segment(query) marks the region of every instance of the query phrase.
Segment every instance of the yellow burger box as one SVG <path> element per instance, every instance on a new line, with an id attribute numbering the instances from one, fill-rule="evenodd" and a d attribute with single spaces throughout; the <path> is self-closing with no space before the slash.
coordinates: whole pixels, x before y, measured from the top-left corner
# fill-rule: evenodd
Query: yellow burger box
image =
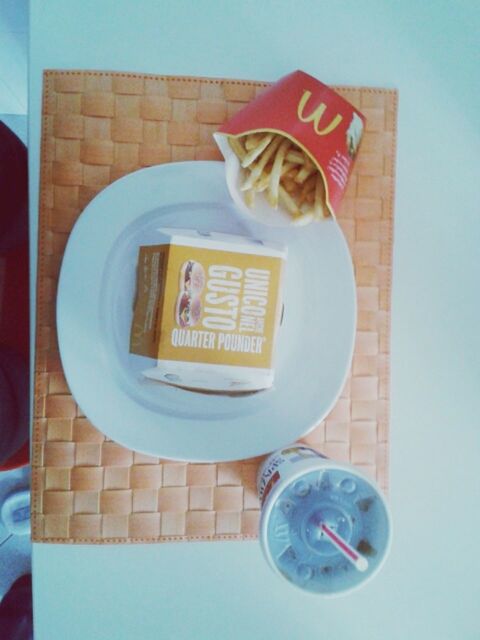
<path id="1" fill-rule="evenodd" d="M 130 353 L 155 358 L 156 364 L 142 373 L 148 378 L 181 387 L 216 392 L 241 392 L 267 389 L 273 386 L 275 346 L 283 306 L 282 283 L 286 252 L 284 246 L 239 236 L 180 229 L 161 229 L 161 243 L 140 247 L 137 268 L 137 286 L 130 340 Z"/>

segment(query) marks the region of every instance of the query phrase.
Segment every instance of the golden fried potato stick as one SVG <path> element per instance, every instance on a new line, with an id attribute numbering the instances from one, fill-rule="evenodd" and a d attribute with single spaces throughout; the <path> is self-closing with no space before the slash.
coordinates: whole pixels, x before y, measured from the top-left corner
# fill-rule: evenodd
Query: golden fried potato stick
<path id="1" fill-rule="evenodd" d="M 230 146 L 234 152 L 240 160 L 241 161 L 245 158 L 246 154 L 246 152 L 241 141 L 238 138 L 228 137 L 228 142 Z"/>
<path id="2" fill-rule="evenodd" d="M 313 204 L 314 201 L 315 189 L 311 190 L 307 191 L 309 192 L 302 192 L 300 195 L 299 201 L 299 205 L 301 206 L 305 203 Z"/>
<path id="3" fill-rule="evenodd" d="M 305 155 L 300 151 L 290 150 L 287 155 L 286 158 L 287 161 L 292 162 L 296 164 L 304 164 L 306 159 Z"/>
<path id="4" fill-rule="evenodd" d="M 316 181 L 317 174 L 313 174 L 306 180 L 304 182 L 302 186 L 302 192 L 308 193 L 309 192 L 315 189 Z"/>
<path id="5" fill-rule="evenodd" d="M 285 190 L 280 185 L 279 190 L 279 197 L 283 204 L 292 217 L 292 223 L 295 225 L 304 225 L 313 220 L 314 216 L 312 210 L 305 207 L 301 209 L 297 207 L 295 202 Z"/>
<path id="6" fill-rule="evenodd" d="M 325 190 L 323 180 L 323 178 L 319 172 L 316 181 L 315 189 L 314 204 L 313 211 L 315 218 L 319 219 L 327 217 L 326 213 L 325 202 Z"/>
<path id="7" fill-rule="evenodd" d="M 293 197 L 296 197 L 292 194 L 297 194 L 299 191 L 299 187 L 292 178 L 285 177 L 284 179 L 282 176 L 280 183 L 287 192 L 288 193 Z"/>
<path id="8" fill-rule="evenodd" d="M 268 145 L 259 159 L 256 165 L 252 168 L 252 165 L 248 166 L 252 171 L 243 184 L 241 190 L 251 189 L 254 185 L 256 181 L 260 178 L 265 167 L 281 143 L 282 139 L 277 135 Z"/>
<path id="9" fill-rule="evenodd" d="M 296 176 L 299 170 L 298 165 L 295 164 L 292 169 L 289 170 L 285 172 L 282 170 L 281 180 L 282 179 L 294 179 Z M 290 164 L 286 162 L 284 166 Z"/>
<path id="10" fill-rule="evenodd" d="M 315 189 L 316 181 L 316 175 L 314 174 L 309 177 L 301 186 L 302 188 L 300 196 L 300 204 L 306 201 L 307 195 L 312 192 L 313 193 Z"/>
<path id="11" fill-rule="evenodd" d="M 284 139 L 280 145 L 276 153 L 272 169 L 270 176 L 269 185 L 267 193 L 267 198 L 272 207 L 278 208 L 278 203 L 279 185 L 283 163 L 291 143 L 288 139 Z"/>
<path id="12" fill-rule="evenodd" d="M 256 133 L 252 134 L 248 134 L 245 136 L 245 147 L 247 151 L 249 151 L 256 147 L 260 143 L 262 136 L 260 133 Z"/>
<path id="13" fill-rule="evenodd" d="M 281 178 L 289 176 L 289 174 L 293 171 L 297 171 L 296 167 L 292 163 L 286 162 L 282 165 L 281 174 Z"/>
<path id="14" fill-rule="evenodd" d="M 261 177 L 258 179 L 253 188 L 254 188 L 255 192 L 259 193 L 264 191 L 268 188 L 269 180 L 269 173 L 263 173 Z"/>
<path id="15" fill-rule="evenodd" d="M 296 217 L 301 215 L 301 212 L 297 205 L 295 201 L 280 184 L 278 190 L 280 200 L 281 200 L 287 210 L 292 216 Z"/>
<path id="16" fill-rule="evenodd" d="M 263 137 L 257 146 L 249 151 L 244 158 L 241 163 L 243 168 L 247 168 L 265 149 L 271 141 L 273 137 L 273 133 L 269 133 Z"/>
<path id="17" fill-rule="evenodd" d="M 298 173 L 295 179 L 296 183 L 303 184 L 316 170 L 316 169 L 312 162 L 307 158 L 305 163 L 302 168 Z"/>
<path id="18" fill-rule="evenodd" d="M 256 192 L 261 192 L 265 190 L 268 186 L 272 167 L 271 166 L 269 171 L 267 166 L 255 184 L 255 188 Z M 294 165 L 290 163 L 284 163 L 282 168 L 281 177 L 288 174 Z"/>

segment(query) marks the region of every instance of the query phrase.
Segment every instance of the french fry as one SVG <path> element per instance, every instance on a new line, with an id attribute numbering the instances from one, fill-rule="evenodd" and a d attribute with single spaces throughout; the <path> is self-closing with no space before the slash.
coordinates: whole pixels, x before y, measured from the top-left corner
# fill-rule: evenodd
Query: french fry
<path id="1" fill-rule="evenodd" d="M 303 184 L 307 178 L 308 178 L 315 172 L 315 168 L 312 162 L 307 158 L 306 161 L 302 168 L 298 173 L 295 179 L 296 183 Z"/>
<path id="2" fill-rule="evenodd" d="M 285 159 L 289 162 L 292 162 L 296 164 L 304 164 L 306 159 L 302 152 L 293 150 L 290 150 L 287 155 Z"/>
<path id="3" fill-rule="evenodd" d="M 270 143 L 255 166 L 252 170 L 250 175 L 245 181 L 240 190 L 246 190 L 252 188 L 257 180 L 260 178 L 265 167 L 281 143 L 282 140 L 280 136 L 276 136 Z"/>
<path id="4" fill-rule="evenodd" d="M 273 138 L 273 134 L 269 133 L 262 138 L 258 145 L 249 151 L 248 152 L 242 161 L 242 167 L 245 168 L 252 164 L 252 163 L 265 149 L 269 144 Z"/>
<path id="5" fill-rule="evenodd" d="M 285 206 L 285 207 L 292 216 L 297 217 L 301 215 L 301 212 L 297 205 L 295 201 L 280 184 L 278 190 L 279 197 L 282 202 Z"/>
<path id="6" fill-rule="evenodd" d="M 306 199 L 307 195 L 315 189 L 316 180 L 316 176 L 312 175 L 303 183 L 301 192 L 300 197 L 300 204 L 301 204 L 306 201 Z"/>
<path id="7" fill-rule="evenodd" d="M 268 187 L 269 181 L 269 173 L 263 173 L 262 175 L 257 181 L 254 187 L 254 188 L 257 193 L 265 191 Z"/>
<path id="8" fill-rule="evenodd" d="M 315 189 L 316 181 L 316 175 L 312 175 L 306 180 L 305 180 L 302 186 L 302 194 L 303 192 L 307 193 Z"/>
<path id="9" fill-rule="evenodd" d="M 267 198 L 269 202 L 275 209 L 278 208 L 278 203 L 279 185 L 282 167 L 284 162 L 285 156 L 291 144 L 289 140 L 285 139 L 281 143 L 276 153 L 272 169 L 270 176 L 269 185 L 267 193 Z"/>
<path id="10" fill-rule="evenodd" d="M 242 142 L 237 138 L 229 137 L 228 140 L 230 146 L 234 152 L 240 160 L 241 161 L 243 160 L 246 154 L 245 148 L 243 146 Z"/>
<path id="11" fill-rule="evenodd" d="M 281 184 L 288 193 L 291 194 L 297 191 L 297 185 L 292 178 L 284 177 L 286 178 L 281 178 Z"/>
<path id="12" fill-rule="evenodd" d="M 325 196 L 325 192 L 323 178 L 318 172 L 316 179 L 315 191 L 314 204 L 314 209 L 313 211 L 315 218 L 320 219 L 326 217 L 324 208 Z"/>
<path id="13" fill-rule="evenodd" d="M 281 173 L 281 177 L 287 177 L 290 172 L 295 170 L 296 171 L 293 164 L 291 163 L 285 162 L 282 166 Z"/>
<path id="14" fill-rule="evenodd" d="M 272 167 L 267 165 L 255 185 L 255 189 L 257 192 L 261 192 L 265 190 L 268 186 Z M 281 174 L 281 178 L 288 176 L 293 169 L 291 168 L 295 165 L 286 162 L 282 167 Z"/>
<path id="15" fill-rule="evenodd" d="M 282 170 L 282 176 L 280 177 L 287 179 L 293 179 L 297 176 L 298 170 L 299 170 L 297 166 L 295 166 L 291 169 L 290 169 L 284 173 Z M 289 163 L 285 163 L 284 168 L 285 166 Z"/>
<path id="16" fill-rule="evenodd" d="M 260 133 L 256 133 L 252 134 L 249 134 L 246 136 L 245 145 L 246 150 L 249 151 L 257 147 L 261 140 L 262 136 Z"/>

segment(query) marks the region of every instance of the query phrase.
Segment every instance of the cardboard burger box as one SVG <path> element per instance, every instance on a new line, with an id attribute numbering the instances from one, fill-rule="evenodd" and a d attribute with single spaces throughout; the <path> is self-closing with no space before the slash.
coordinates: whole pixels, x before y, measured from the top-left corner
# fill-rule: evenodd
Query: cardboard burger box
<path id="1" fill-rule="evenodd" d="M 192 230 L 161 229 L 162 243 L 138 248 L 137 287 L 130 341 L 130 353 L 154 358 L 156 365 L 142 372 L 148 378 L 186 388 L 220 392 L 244 392 L 270 388 L 273 384 L 275 347 L 282 309 L 282 284 L 286 250 L 283 246 L 238 236 L 216 233 L 203 234 Z"/>

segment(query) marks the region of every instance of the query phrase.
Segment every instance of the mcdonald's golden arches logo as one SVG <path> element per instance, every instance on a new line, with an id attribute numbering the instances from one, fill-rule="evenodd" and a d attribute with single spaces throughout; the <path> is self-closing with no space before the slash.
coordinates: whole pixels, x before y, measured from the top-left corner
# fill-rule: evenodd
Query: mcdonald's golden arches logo
<path id="1" fill-rule="evenodd" d="M 320 136 L 328 135 L 339 125 L 343 118 L 339 113 L 333 118 L 329 124 L 322 129 L 320 129 L 320 122 L 326 110 L 326 104 L 322 102 L 317 107 L 313 109 L 309 115 L 304 115 L 305 108 L 311 97 L 311 91 L 305 90 L 298 104 L 297 110 L 297 114 L 300 121 L 306 123 L 313 122 L 313 126 L 316 134 Z"/>

